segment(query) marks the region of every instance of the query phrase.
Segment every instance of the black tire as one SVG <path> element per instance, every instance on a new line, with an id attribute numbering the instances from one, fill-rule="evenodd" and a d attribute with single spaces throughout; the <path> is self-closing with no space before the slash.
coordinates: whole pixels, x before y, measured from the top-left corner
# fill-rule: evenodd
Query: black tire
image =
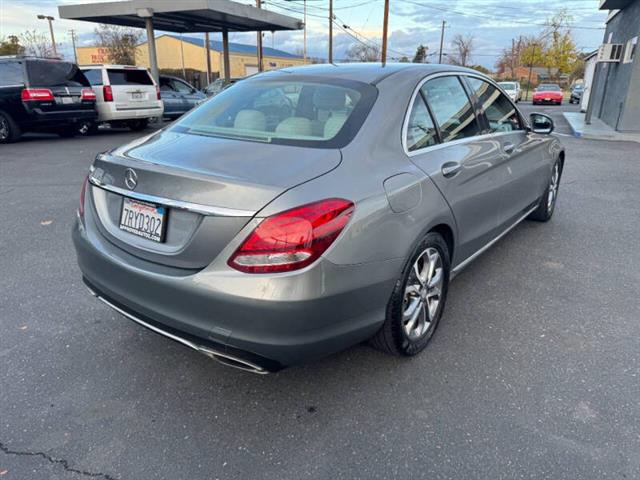
<path id="1" fill-rule="evenodd" d="M 410 257 L 395 287 L 387 306 L 385 323 L 370 341 L 373 347 L 390 354 L 401 356 L 412 356 L 418 354 L 427 346 L 441 319 L 445 306 L 448 288 L 450 272 L 450 256 L 447 244 L 441 235 L 431 231 L 423 238 Z M 426 253 L 435 251 L 439 254 L 442 281 L 440 289 L 439 301 L 431 317 L 426 306 L 424 310 L 425 320 L 429 320 L 423 331 L 413 339 L 407 334 L 403 317 L 407 310 L 410 302 L 406 298 L 412 298 L 416 300 L 423 297 L 418 293 L 413 297 L 407 297 L 407 290 L 410 281 L 414 282 L 417 277 L 414 271 L 414 266 Z M 437 267 L 433 276 L 433 278 L 437 277 Z"/>
<path id="2" fill-rule="evenodd" d="M 149 123 L 149 119 L 139 119 L 141 120 L 136 120 L 128 121 L 127 124 L 129 128 L 133 131 L 141 131 L 147 128 Z"/>
<path id="3" fill-rule="evenodd" d="M 22 133 L 20 128 L 8 113 L 0 111 L 0 143 L 10 143 L 14 142 L 18 140 Z"/>
<path id="4" fill-rule="evenodd" d="M 562 173 L 562 166 L 561 161 L 557 160 L 552 170 L 552 173 L 544 193 L 541 198 L 537 209 L 530 214 L 527 218 L 534 221 L 545 222 L 549 221 L 552 217 L 555 209 Z M 554 181 L 554 175 L 557 175 L 555 189 L 552 201 L 549 200 L 550 196 L 550 192 Z"/>

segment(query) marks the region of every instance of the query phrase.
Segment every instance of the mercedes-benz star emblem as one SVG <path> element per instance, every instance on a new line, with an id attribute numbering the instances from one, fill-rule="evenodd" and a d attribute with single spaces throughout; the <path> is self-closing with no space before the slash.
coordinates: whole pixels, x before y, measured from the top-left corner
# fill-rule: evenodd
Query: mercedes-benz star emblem
<path id="1" fill-rule="evenodd" d="M 125 171 L 125 183 L 127 187 L 131 190 L 133 190 L 136 188 L 138 180 L 137 174 L 133 169 L 129 168 L 128 167 Z"/>

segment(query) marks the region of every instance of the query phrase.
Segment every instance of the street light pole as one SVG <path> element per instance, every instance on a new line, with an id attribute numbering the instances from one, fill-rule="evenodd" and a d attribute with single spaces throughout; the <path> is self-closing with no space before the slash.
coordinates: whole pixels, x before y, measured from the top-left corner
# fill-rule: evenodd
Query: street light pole
<path id="1" fill-rule="evenodd" d="M 45 19 L 48 21 L 51 39 L 54 56 L 56 57 L 58 56 L 56 43 L 55 40 L 54 33 L 52 25 L 52 22 L 55 18 L 51 16 L 47 16 L 39 14 L 37 17 L 39 19 Z"/>

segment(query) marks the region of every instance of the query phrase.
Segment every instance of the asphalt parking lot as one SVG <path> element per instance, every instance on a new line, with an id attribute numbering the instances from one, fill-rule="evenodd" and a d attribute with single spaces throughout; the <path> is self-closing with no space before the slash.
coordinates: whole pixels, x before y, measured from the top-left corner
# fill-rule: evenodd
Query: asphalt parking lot
<path id="1" fill-rule="evenodd" d="M 82 179 L 96 153 L 139 136 L 129 132 L 103 132 L 93 137 L 66 139 L 50 136 L 29 136 L 19 143 L 0 146 L 0 361 L 0 478 L 10 480 L 127 479 L 379 479 L 404 478 L 455 479 L 569 479 L 640 478 L 640 255 L 638 251 L 640 200 L 640 144 L 574 139 L 559 112 L 574 106 L 536 108 L 553 114 L 568 152 L 555 218 L 548 224 L 524 222 L 452 282 L 445 317 L 431 345 L 422 355 L 411 359 L 394 358 L 362 345 L 320 361 L 261 377 L 225 367 L 131 323 L 88 295 L 81 282 L 70 237 Z"/>

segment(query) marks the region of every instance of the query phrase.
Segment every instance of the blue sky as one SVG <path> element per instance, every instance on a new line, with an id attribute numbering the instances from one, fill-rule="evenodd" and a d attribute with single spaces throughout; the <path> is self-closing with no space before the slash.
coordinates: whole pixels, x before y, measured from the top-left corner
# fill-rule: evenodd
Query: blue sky
<path id="1" fill-rule="evenodd" d="M 403 55 L 413 56 L 417 45 L 423 42 L 434 55 L 439 47 L 441 20 L 447 21 L 446 40 L 457 34 L 473 34 L 475 38 L 473 61 L 491 68 L 501 50 L 511 45 L 511 39 L 520 35 L 530 35 L 539 32 L 545 19 L 561 8 L 567 8 L 573 17 L 573 33 L 580 50 L 589 51 L 595 49 L 602 41 L 606 12 L 598 10 L 599 0 L 522 0 L 518 2 L 501 0 L 391 0 L 389 27 L 390 36 L 389 45 L 390 55 L 396 57 Z M 0 36 L 20 33 L 28 29 L 37 29 L 48 34 L 46 21 L 36 19 L 37 13 L 56 17 L 54 24 L 57 41 L 63 44 L 62 52 L 72 58 L 68 29 L 74 28 L 79 35 L 79 44 L 92 45 L 94 24 L 58 19 L 57 6 L 62 4 L 93 3 L 97 0 L 0 0 Z M 351 33 L 366 42 L 380 43 L 384 0 L 334 0 L 334 12 L 340 25 L 347 25 Z M 327 58 L 328 0 L 307 0 L 308 55 Z M 279 32 L 274 35 L 265 33 L 265 44 L 295 53 L 303 48 L 302 32 Z M 303 0 L 266 0 L 265 8 L 302 19 Z M 339 28 L 334 27 L 334 57 L 339 59 L 355 40 Z M 231 41 L 255 44 L 255 34 L 234 33 L 230 35 Z M 451 49 L 445 39 L 445 52 Z M 239 3 L 250 3 L 250 0 L 244 0 Z"/>

